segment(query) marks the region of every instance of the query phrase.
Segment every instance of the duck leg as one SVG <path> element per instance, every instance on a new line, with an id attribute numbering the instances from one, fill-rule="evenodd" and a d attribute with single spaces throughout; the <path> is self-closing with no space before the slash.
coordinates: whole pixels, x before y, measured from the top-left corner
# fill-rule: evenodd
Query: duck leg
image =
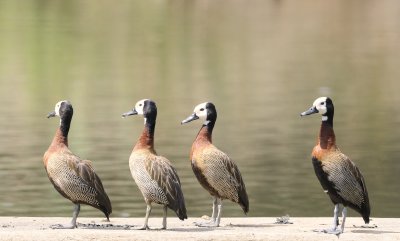
<path id="1" fill-rule="evenodd" d="M 347 215 L 347 209 L 345 206 L 342 211 L 342 217 L 341 232 L 339 233 L 343 233 L 344 231 L 345 222 Z"/>
<path id="2" fill-rule="evenodd" d="M 341 228 L 339 229 L 337 228 L 339 223 L 338 216 L 340 211 L 340 207 L 339 204 L 336 204 L 334 210 L 334 214 L 333 227 L 330 229 L 324 230 L 322 231 L 329 234 L 333 234 L 338 235 L 342 233 L 343 233 L 344 229 L 345 220 L 347 215 L 347 208 L 345 207 L 343 207 L 342 214 L 342 221 Z"/>
<path id="3" fill-rule="evenodd" d="M 167 227 L 167 205 L 164 205 L 163 208 L 163 216 L 162 229 L 166 229 Z"/>
<path id="4" fill-rule="evenodd" d="M 221 218 L 222 210 L 222 200 L 220 199 L 218 199 L 218 214 L 216 218 L 216 225 L 214 226 L 219 227 L 220 222 Z"/>
<path id="5" fill-rule="evenodd" d="M 216 197 L 213 197 L 213 201 L 212 212 L 211 220 L 210 221 L 202 222 L 196 222 L 194 223 L 195 225 L 200 227 L 205 225 L 208 224 L 215 223 L 217 212 L 218 212 L 217 203 L 218 202 Z"/>
<path id="6" fill-rule="evenodd" d="M 148 222 L 149 216 L 151 212 L 152 208 L 151 204 L 147 204 L 146 213 L 144 225 L 140 228 L 138 229 L 141 230 L 149 230 L 150 228 L 149 229 Z"/>
<path id="7" fill-rule="evenodd" d="M 323 230 L 316 229 L 312 231 L 316 232 L 333 233 L 335 232 L 339 223 L 338 217 L 340 209 L 339 208 L 339 204 L 335 204 L 334 211 L 333 223 L 333 227 L 329 229 L 321 229 Z"/>
<path id="8" fill-rule="evenodd" d="M 213 210 L 211 220 L 207 222 L 196 222 L 195 225 L 201 227 L 218 227 L 220 222 L 222 209 L 222 200 L 218 198 L 214 197 L 213 198 Z"/>
<path id="9" fill-rule="evenodd" d="M 80 211 L 80 204 L 75 203 L 74 206 L 73 217 L 70 224 L 66 225 L 59 224 L 51 225 L 50 227 L 53 229 L 73 229 L 77 227 L 76 222 L 78 216 Z"/>

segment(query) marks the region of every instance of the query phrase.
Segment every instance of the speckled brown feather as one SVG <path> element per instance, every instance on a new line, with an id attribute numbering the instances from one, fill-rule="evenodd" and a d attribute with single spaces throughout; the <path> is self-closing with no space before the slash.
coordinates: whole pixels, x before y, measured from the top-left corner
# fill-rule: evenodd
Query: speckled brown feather
<path id="1" fill-rule="evenodd" d="M 244 182 L 237 166 L 226 154 L 215 147 L 211 142 L 211 136 L 206 126 L 203 126 L 192 146 L 190 157 L 192 165 L 192 168 L 200 184 L 213 196 L 223 199 L 228 199 L 240 205 L 245 213 L 247 213 L 249 209 L 249 205 L 248 198 Z"/>
<path id="2" fill-rule="evenodd" d="M 46 171 L 51 182 L 60 194 L 74 203 L 87 204 L 92 206 L 102 211 L 108 219 L 112 210 L 111 203 L 104 189 L 100 179 L 95 172 L 89 160 L 81 160 L 68 149 L 67 143 L 67 138 L 63 137 L 60 130 L 58 129 L 52 143 L 45 154 L 43 159 Z"/>
<path id="3" fill-rule="evenodd" d="M 337 148 L 335 141 L 335 137 L 333 129 L 328 123 L 323 122 L 321 128 L 317 144 L 314 148 L 312 153 L 314 169 L 317 176 L 324 190 L 326 190 L 331 199 L 334 204 L 341 203 L 354 209 L 362 215 L 366 223 L 369 223 L 370 208 L 368 194 L 363 176 L 355 164 Z"/>
<path id="4" fill-rule="evenodd" d="M 162 156 L 158 156 L 154 149 L 152 135 L 149 135 L 149 131 L 146 126 L 143 132 L 132 152 L 129 161 L 131 173 L 145 200 L 149 204 L 153 202 L 160 204 L 166 205 L 171 209 L 176 212 L 177 216 L 182 220 L 187 218 L 186 210 L 183 193 L 182 193 L 180 180 L 175 169 L 171 164 L 169 160 Z"/>

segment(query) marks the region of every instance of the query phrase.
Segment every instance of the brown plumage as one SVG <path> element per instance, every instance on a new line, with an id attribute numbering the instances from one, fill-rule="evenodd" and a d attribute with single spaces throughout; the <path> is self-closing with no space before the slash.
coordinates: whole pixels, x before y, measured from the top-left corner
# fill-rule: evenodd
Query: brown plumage
<path id="1" fill-rule="evenodd" d="M 316 113 L 321 113 L 323 118 L 317 144 L 313 149 L 312 154 L 312 160 L 315 172 L 324 190 L 329 196 L 331 200 L 335 205 L 334 220 L 334 227 L 326 232 L 338 234 L 343 232 L 346 215 L 346 209 L 347 205 L 361 214 L 366 224 L 369 224 L 370 208 L 368 194 L 364 179 L 360 171 L 355 164 L 347 156 L 342 153 L 336 145 L 336 140 L 333 125 L 334 107 L 331 99 L 326 97 L 320 97 L 314 102 L 313 106 L 307 111 L 302 113 L 301 116 Z M 343 219 L 341 229 L 337 230 L 338 220 L 339 204 L 344 205 L 343 214 Z"/>
<path id="2" fill-rule="evenodd" d="M 150 100 L 146 99 L 138 102 L 133 110 L 124 114 L 123 117 L 138 114 L 144 115 L 145 119 L 145 127 L 139 139 L 134 147 L 129 160 L 129 164 L 132 176 L 141 192 L 147 205 L 145 223 L 141 229 L 148 229 L 148 218 L 151 211 L 151 205 L 153 202 L 164 206 L 163 229 L 166 229 L 167 207 L 173 210 L 181 220 L 187 219 L 186 209 L 180 181 L 175 169 L 171 164 L 169 160 L 162 156 L 158 156 L 154 148 L 154 134 L 157 111 L 155 103 Z"/>
<path id="3" fill-rule="evenodd" d="M 197 224 L 200 226 L 219 226 L 221 216 L 222 204 L 222 200 L 227 199 L 239 204 L 246 214 L 249 210 L 249 202 L 245 186 L 240 172 L 235 162 L 230 159 L 228 155 L 221 151 L 212 144 L 212 131 L 216 121 L 217 113 L 214 104 L 207 102 L 196 106 L 194 113 L 181 123 L 186 123 L 202 117 L 206 121 L 201 128 L 192 146 L 190 154 L 190 158 L 193 171 L 200 184 L 214 197 L 212 218 L 211 222 Z"/>
<path id="4" fill-rule="evenodd" d="M 73 112 L 72 105 L 67 101 L 61 101 L 56 104 L 55 111 L 50 113 L 47 117 L 53 117 L 57 115 L 61 118 L 60 126 L 57 130 L 52 142 L 45 154 L 43 160 L 46 171 L 51 182 L 60 194 L 75 204 L 72 222 L 68 226 L 57 225 L 52 228 L 76 228 L 76 219 L 79 213 L 80 208 L 80 204 L 86 204 L 94 207 L 100 210 L 104 213 L 108 220 L 112 210 L 111 203 L 104 189 L 101 181 L 95 172 L 90 160 L 82 160 L 71 152 L 68 147 L 68 134 Z"/>
<path id="5" fill-rule="evenodd" d="M 192 146 L 190 156 L 191 163 L 193 171 L 201 185 L 213 196 L 223 199 L 227 199 L 239 204 L 246 214 L 249 210 L 248 199 L 244 183 L 237 165 L 231 160 L 229 156 L 215 147 L 207 137 L 208 135 L 208 128 L 204 127 L 203 126 Z"/>

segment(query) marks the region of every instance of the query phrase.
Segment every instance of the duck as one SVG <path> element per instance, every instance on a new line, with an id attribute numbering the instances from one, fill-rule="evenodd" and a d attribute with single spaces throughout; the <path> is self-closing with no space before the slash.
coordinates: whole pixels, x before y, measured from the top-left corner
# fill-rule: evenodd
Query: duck
<path id="1" fill-rule="evenodd" d="M 199 119 L 204 121 L 192 145 L 189 157 L 192 169 L 198 181 L 203 188 L 209 192 L 213 199 L 212 215 L 209 221 L 194 223 L 200 227 L 219 227 L 222 214 L 222 201 L 226 199 L 231 201 L 240 205 L 246 215 L 249 211 L 249 201 L 244 181 L 237 165 L 228 155 L 217 148 L 212 142 L 212 134 L 217 118 L 217 113 L 215 105 L 211 102 L 205 102 L 196 106 L 192 114 L 180 123 L 183 124 Z"/>
<path id="2" fill-rule="evenodd" d="M 299 115 L 304 116 L 319 113 L 322 117 L 322 122 L 316 144 L 312 151 L 312 161 L 315 173 L 324 191 L 329 197 L 334 205 L 334 209 L 333 228 L 322 230 L 323 232 L 338 235 L 344 232 L 346 216 L 347 216 L 347 207 L 350 207 L 361 215 L 366 225 L 370 223 L 370 204 L 366 184 L 363 176 L 359 169 L 356 165 L 349 157 L 342 153 L 336 144 L 336 139 L 333 127 L 334 107 L 332 99 L 328 97 L 319 97 L 313 102 L 313 106 Z M 342 224 L 338 228 L 339 222 L 338 218 L 340 211 L 342 205 Z"/>
<path id="3" fill-rule="evenodd" d="M 163 214 L 162 229 L 167 229 L 167 207 L 174 211 L 180 220 L 187 219 L 187 211 L 179 177 L 176 170 L 167 158 L 158 155 L 154 147 L 154 137 L 157 113 L 157 107 L 155 102 L 150 99 L 144 99 L 137 102 L 132 110 L 123 114 L 122 117 L 134 115 L 142 115 L 144 118 L 144 128 L 141 135 L 134 146 L 129 159 L 129 165 L 132 176 L 143 196 L 146 206 L 146 214 L 144 224 L 139 230 L 149 230 L 148 221 L 152 208 L 152 203 L 163 205 Z"/>
<path id="4" fill-rule="evenodd" d="M 73 107 L 69 100 L 63 100 L 55 104 L 55 110 L 50 112 L 47 116 L 47 118 L 58 116 L 60 117 L 60 124 L 50 145 L 45 153 L 43 158 L 44 166 L 50 181 L 58 192 L 65 198 L 71 201 L 74 205 L 73 216 L 70 224 L 65 225 L 59 224 L 52 225 L 51 228 L 56 229 L 73 229 L 77 227 L 76 221 L 80 211 L 80 205 L 83 204 L 89 205 L 103 212 L 108 222 L 112 209 L 110 199 L 105 191 L 101 180 L 96 173 L 91 160 L 83 160 L 69 150 L 68 141 L 68 135 L 73 114 Z"/>

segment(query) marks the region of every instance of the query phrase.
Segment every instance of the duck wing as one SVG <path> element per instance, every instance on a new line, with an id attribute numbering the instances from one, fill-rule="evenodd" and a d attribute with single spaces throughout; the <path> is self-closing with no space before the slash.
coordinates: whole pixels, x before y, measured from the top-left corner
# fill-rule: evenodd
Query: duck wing
<path id="1" fill-rule="evenodd" d="M 369 217 L 370 212 L 370 208 L 367 188 L 366 187 L 365 181 L 359 169 L 354 162 L 350 160 L 347 156 L 342 153 L 336 153 L 334 158 L 330 157 L 330 161 L 323 161 L 323 169 L 327 174 L 327 178 L 330 183 L 335 191 L 337 196 L 341 199 L 344 205 L 348 205 L 363 215 L 365 220 L 367 216 Z"/>
<path id="2" fill-rule="evenodd" d="M 205 149 L 201 155 L 201 159 L 203 160 L 203 169 L 202 173 L 208 183 L 209 186 L 217 192 L 218 196 L 224 199 L 228 199 L 232 201 L 240 204 L 245 213 L 247 213 L 249 209 L 249 203 L 245 185 L 238 167 L 234 161 L 226 154 L 218 149 L 214 147 L 210 147 Z"/>
<path id="3" fill-rule="evenodd" d="M 164 157 L 160 156 L 154 156 L 154 159 L 148 161 L 146 165 L 146 169 L 150 176 L 152 180 L 154 180 L 162 190 L 163 194 L 159 193 L 158 195 L 166 195 L 163 197 L 156 198 L 162 200 L 166 198 L 168 203 L 167 206 L 176 212 L 177 216 L 182 220 L 187 218 L 185 203 L 180 180 L 175 168 L 171 164 L 169 160 Z"/>

